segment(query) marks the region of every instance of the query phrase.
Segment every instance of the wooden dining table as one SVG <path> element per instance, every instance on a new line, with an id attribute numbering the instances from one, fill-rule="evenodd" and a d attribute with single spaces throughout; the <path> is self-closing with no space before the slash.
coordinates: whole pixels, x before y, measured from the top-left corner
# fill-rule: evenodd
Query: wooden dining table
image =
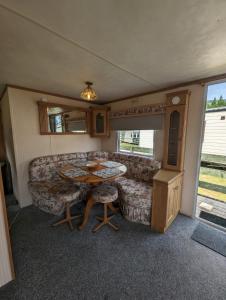
<path id="1" fill-rule="evenodd" d="M 87 195 L 87 201 L 85 209 L 82 223 L 78 226 L 81 231 L 85 226 L 87 223 L 89 218 L 90 212 L 95 203 L 95 202 L 92 196 L 92 189 L 96 186 L 106 182 L 110 182 L 121 176 L 122 176 L 127 172 L 127 168 L 124 164 L 119 164 L 116 168 L 121 172 L 111 177 L 104 178 L 93 174 L 93 172 L 101 170 L 107 169 L 109 168 L 100 164 L 107 161 L 108 160 L 104 160 L 100 159 L 102 160 L 96 160 L 92 161 L 97 164 L 96 165 L 92 167 L 87 167 L 86 165 L 82 166 L 81 167 L 80 162 L 77 167 L 76 164 L 70 165 L 71 164 L 66 165 L 60 169 L 59 174 L 62 178 L 66 180 L 89 184 L 90 185 L 90 189 Z M 88 172 L 89 173 L 83 176 L 75 176 L 75 177 L 64 175 L 69 171 L 74 169 L 72 168 L 79 168 Z M 109 205 L 110 209 L 114 212 L 117 212 L 117 209 L 110 203 Z"/>

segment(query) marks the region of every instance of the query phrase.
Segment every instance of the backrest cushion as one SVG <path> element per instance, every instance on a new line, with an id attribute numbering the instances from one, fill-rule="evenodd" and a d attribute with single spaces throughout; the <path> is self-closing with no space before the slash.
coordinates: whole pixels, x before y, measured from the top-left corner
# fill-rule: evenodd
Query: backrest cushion
<path id="1" fill-rule="evenodd" d="M 77 153 L 61 154 L 39 157 L 32 160 L 29 165 L 29 177 L 30 181 L 39 181 L 52 180 L 56 180 L 60 179 L 59 175 L 58 174 L 58 170 L 65 165 L 70 164 L 74 164 L 77 162 L 75 161 L 87 160 L 87 153 L 85 152 L 75 152 Z"/>
<path id="2" fill-rule="evenodd" d="M 111 153 L 100 151 L 93 151 L 91 152 L 78 152 L 66 154 L 61 154 L 46 156 L 39 157 L 32 160 L 29 165 L 29 177 L 30 181 L 59 180 L 58 170 L 65 165 L 70 164 L 76 164 L 77 161 L 86 160 L 92 160 L 100 158 L 107 159 L 120 162 L 127 166 L 127 171 L 126 176 L 129 178 L 133 178 L 135 179 L 152 183 L 152 178 L 161 167 L 161 163 L 151 158 L 145 157 L 140 156 L 132 154 L 127 154 L 116 152 Z"/>
<path id="3" fill-rule="evenodd" d="M 143 181 L 152 183 L 153 179 L 153 177 L 156 173 L 161 167 L 161 162 L 155 160 L 151 158 L 147 157 L 140 156 L 132 154 L 127 154 L 116 152 L 112 152 L 114 153 L 109 153 L 109 159 L 115 161 L 119 162 L 127 166 L 127 171 L 126 175 L 128 178 L 132 178 Z"/>
<path id="4" fill-rule="evenodd" d="M 108 152 L 100 151 L 89 151 L 91 152 L 87 152 L 88 160 L 93 160 L 102 158 L 100 159 L 108 159 Z"/>

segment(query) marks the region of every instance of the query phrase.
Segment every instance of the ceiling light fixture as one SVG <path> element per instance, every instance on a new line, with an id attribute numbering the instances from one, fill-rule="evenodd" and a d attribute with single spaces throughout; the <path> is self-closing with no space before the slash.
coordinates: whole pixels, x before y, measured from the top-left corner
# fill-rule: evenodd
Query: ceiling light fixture
<path id="1" fill-rule="evenodd" d="M 88 86 L 81 92 L 81 94 L 80 95 L 82 99 L 90 101 L 95 100 L 97 97 L 97 95 L 94 89 L 93 90 L 91 86 L 94 84 L 92 82 L 88 82 L 88 81 L 84 83 Z"/>

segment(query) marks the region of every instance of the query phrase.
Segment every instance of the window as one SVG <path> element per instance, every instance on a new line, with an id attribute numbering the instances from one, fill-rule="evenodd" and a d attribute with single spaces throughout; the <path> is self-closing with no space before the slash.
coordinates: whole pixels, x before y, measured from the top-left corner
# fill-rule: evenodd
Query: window
<path id="1" fill-rule="evenodd" d="M 125 130 L 123 131 L 118 131 L 118 151 L 132 153 L 143 155 L 147 155 L 152 156 L 153 152 L 154 130 Z"/>
<path id="2" fill-rule="evenodd" d="M 49 128 L 51 132 L 63 132 L 64 123 L 62 118 L 62 114 L 57 114 L 53 115 L 49 115 Z"/>

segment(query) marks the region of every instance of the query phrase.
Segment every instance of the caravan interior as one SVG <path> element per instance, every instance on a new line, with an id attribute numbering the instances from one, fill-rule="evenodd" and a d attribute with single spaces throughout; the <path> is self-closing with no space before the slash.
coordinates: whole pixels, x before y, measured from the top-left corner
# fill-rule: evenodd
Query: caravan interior
<path id="1" fill-rule="evenodd" d="M 226 1 L 175 0 L 171 1 L 112 1 L 32 1 L 0 0 L 0 167 L 0 299 L 99 299 L 226 299 L 226 175 L 226 46 L 225 39 L 226 17 Z"/>

